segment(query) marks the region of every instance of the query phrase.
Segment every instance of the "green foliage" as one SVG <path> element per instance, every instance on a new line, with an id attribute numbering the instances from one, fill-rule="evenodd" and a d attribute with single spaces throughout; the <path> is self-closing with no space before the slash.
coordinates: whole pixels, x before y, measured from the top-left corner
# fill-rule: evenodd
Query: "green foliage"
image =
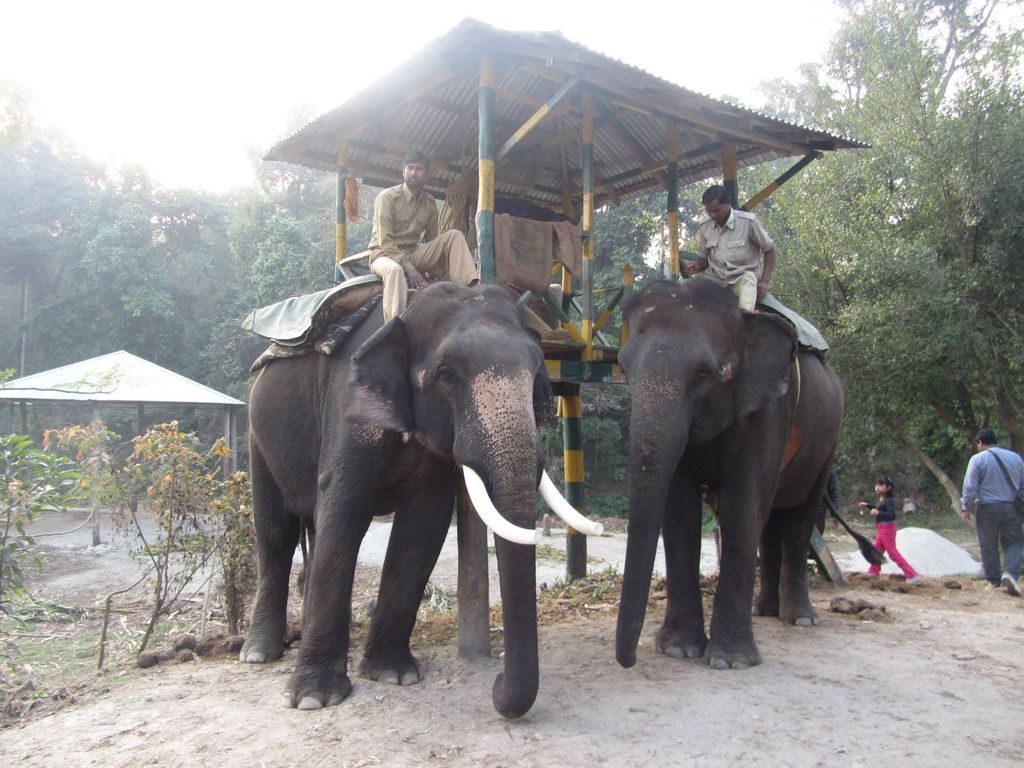
<path id="1" fill-rule="evenodd" d="M 43 511 L 66 508 L 79 498 L 76 482 L 80 477 L 80 469 L 74 462 L 35 446 L 28 437 L 14 434 L 0 437 L 0 605 L 11 596 L 24 591 L 24 577 L 20 563 L 31 551 L 32 540 L 25 527 Z"/>
<path id="2" fill-rule="evenodd" d="M 236 632 L 241 619 L 245 590 L 242 582 L 253 573 L 253 541 L 250 497 L 245 476 L 234 475 L 222 481 L 219 477 L 219 461 L 229 454 L 221 439 L 209 451 L 201 452 L 196 435 L 183 433 L 175 421 L 156 426 L 134 441 L 133 453 L 120 472 L 121 506 L 126 533 L 135 541 L 138 553 L 150 561 L 153 578 L 152 586 L 154 605 L 149 624 L 140 643 L 139 654 L 145 649 L 160 619 L 171 613 L 179 597 L 211 560 L 219 558 L 231 622 Z M 155 532 L 145 523 L 136 500 L 142 493 L 155 526 Z"/>
<path id="3" fill-rule="evenodd" d="M 225 617 L 229 634 L 236 634 L 241 631 L 247 602 L 257 578 L 257 569 L 255 529 L 252 517 L 252 491 L 247 473 L 235 472 L 228 476 L 219 486 L 210 504 L 219 517 L 219 525 L 222 529 L 222 534 L 214 539 L 221 574 L 220 583 L 224 601 Z M 223 450 L 222 446 L 214 451 L 215 455 Z"/>
<path id="4" fill-rule="evenodd" d="M 831 358 L 845 384 L 848 404 L 839 462 L 851 485 L 879 470 L 896 472 L 903 489 L 948 495 L 968 456 L 967 436 L 983 425 L 993 425 L 1019 449 L 1024 445 L 1024 352 L 1019 331 L 1024 314 L 1024 104 L 1021 82 L 1022 29 L 1019 3 L 990 0 L 841 0 L 845 16 L 824 61 L 802 67 L 798 81 L 771 83 L 769 111 L 787 119 L 870 142 L 872 148 L 826 154 L 757 209 L 780 249 L 772 291 L 819 326 L 832 344 Z M 139 168 L 113 175 L 84 159 L 65 139 L 35 126 L 25 94 L 0 86 L 0 368 L 18 368 L 21 336 L 25 334 L 29 372 L 124 348 L 237 397 L 246 397 L 251 363 L 264 344 L 238 327 L 242 318 L 255 307 L 329 286 L 333 271 L 335 176 L 280 163 L 261 163 L 254 188 L 216 197 L 155 186 Z M 594 226 L 595 306 L 598 314 L 621 283 L 624 266 L 631 265 L 638 288 L 662 276 L 667 244 L 663 191 L 599 210 Z M 627 468 L 628 397 L 590 386 L 583 391 L 588 494 L 620 493 Z M 684 247 L 694 248 L 702 182 L 679 194 Z M 741 198 L 750 197 L 793 162 L 779 161 L 741 173 Z M 371 225 L 367 217 L 347 226 L 349 253 L 365 248 Z M 557 424 L 546 428 L 551 474 L 561 467 L 561 430 Z M 376 189 L 364 188 L 359 207 L 368 214 Z M 939 472 L 925 471 L 913 449 L 934 460 Z M 618 333 L 616 314 L 603 330 L 613 342 Z"/>
<path id="5" fill-rule="evenodd" d="M 141 637 L 138 652 L 143 652 L 164 620 L 173 613 L 177 600 L 202 572 L 216 563 L 229 632 L 239 632 L 250 585 L 255 582 L 255 546 L 250 485 L 244 472 L 221 478 L 222 460 L 230 454 L 221 437 L 209 450 L 203 451 L 195 434 L 182 432 L 177 422 L 157 425 L 133 441 L 131 454 L 122 464 L 114 456 L 117 437 L 97 420 L 87 427 L 75 426 L 47 432 L 47 442 L 58 449 L 75 453 L 84 467 L 78 478 L 79 490 L 96 504 L 117 506 L 119 532 L 129 540 L 136 555 L 148 562 L 153 606 L 149 622 Z"/>
<path id="6" fill-rule="evenodd" d="M 844 382 L 848 403 L 840 461 L 849 477 L 862 478 L 883 470 L 896 475 L 904 487 L 953 496 L 969 451 L 969 436 L 985 423 L 996 426 L 1018 449 L 1024 445 L 1024 352 L 1017 329 L 1024 310 L 1024 228 L 1020 227 L 1024 190 L 1024 100 L 1019 77 L 1021 31 L 997 27 L 990 12 L 994 4 L 959 0 L 872 0 L 845 3 L 848 13 L 823 67 L 805 70 L 801 86 L 775 85 L 774 105 L 793 117 L 872 142 L 870 149 L 841 153 L 813 165 L 775 195 L 762 215 L 772 232 L 785 234 L 776 280 L 777 292 L 819 324 L 832 344 L 831 358 Z M 942 469 L 930 478 L 913 451 L 920 450 Z"/>

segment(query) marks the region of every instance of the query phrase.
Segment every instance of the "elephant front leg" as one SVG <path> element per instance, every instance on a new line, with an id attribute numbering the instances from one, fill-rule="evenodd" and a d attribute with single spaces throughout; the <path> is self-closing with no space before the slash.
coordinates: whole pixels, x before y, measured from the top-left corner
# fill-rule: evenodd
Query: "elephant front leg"
<path id="1" fill-rule="evenodd" d="M 359 546 L 368 528 L 371 515 L 366 511 L 353 518 L 338 520 L 340 512 L 336 509 L 324 513 L 318 512 L 318 522 L 324 519 L 324 525 L 318 525 L 316 546 L 312 558 L 306 591 L 305 612 L 303 619 L 303 636 L 295 668 L 286 685 L 285 697 L 287 706 L 304 710 L 318 709 L 339 704 L 351 693 L 352 685 L 347 671 L 349 646 L 351 596 L 356 562 Z"/>
<path id="2" fill-rule="evenodd" d="M 756 556 L 756 542 L 759 529 L 756 495 L 722 494 L 719 505 L 722 540 L 722 555 L 719 581 L 714 602 L 709 644 L 704 655 L 711 667 L 718 669 L 744 669 L 761 663 L 761 657 L 754 638 L 751 614 Z"/>
<path id="3" fill-rule="evenodd" d="M 656 637 L 656 649 L 673 658 L 701 658 L 707 647 L 700 582 L 701 508 L 699 487 L 684 481 L 674 481 L 669 493 L 663 529 L 663 537 L 666 555 L 667 588 L 668 596 L 665 619 Z"/>
<path id="4" fill-rule="evenodd" d="M 410 651 L 410 638 L 427 582 L 443 546 L 450 525 L 455 492 L 454 482 L 449 482 L 429 492 L 419 492 L 414 500 L 397 509 L 382 573 L 377 603 L 364 656 L 359 667 L 359 675 L 370 680 L 404 686 L 417 683 L 421 679 L 418 662 Z"/>

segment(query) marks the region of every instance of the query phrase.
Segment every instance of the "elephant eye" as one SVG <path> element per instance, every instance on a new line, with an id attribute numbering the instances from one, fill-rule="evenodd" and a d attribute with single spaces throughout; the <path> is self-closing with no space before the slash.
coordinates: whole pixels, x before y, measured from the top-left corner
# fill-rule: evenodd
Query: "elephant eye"
<path id="1" fill-rule="evenodd" d="M 701 369 L 695 374 L 693 382 L 696 385 L 704 385 L 712 381 L 713 378 L 711 373 L 705 369 Z"/>
<path id="2" fill-rule="evenodd" d="M 458 381 L 458 377 L 453 367 L 447 365 L 443 365 L 438 368 L 436 376 L 440 383 L 451 386 L 456 384 Z"/>

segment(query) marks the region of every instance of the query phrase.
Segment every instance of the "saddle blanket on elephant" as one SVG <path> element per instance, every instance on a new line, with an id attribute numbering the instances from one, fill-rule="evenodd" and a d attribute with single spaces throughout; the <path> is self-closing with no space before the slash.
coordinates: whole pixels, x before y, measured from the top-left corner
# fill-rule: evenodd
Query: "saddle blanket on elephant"
<path id="1" fill-rule="evenodd" d="M 829 346 L 817 328 L 793 310 L 787 307 L 770 294 L 768 294 L 758 302 L 758 306 L 768 310 L 783 317 L 792 323 L 798 333 L 798 343 L 803 347 L 822 352 L 828 352 Z"/>
<path id="2" fill-rule="evenodd" d="M 355 311 L 373 296 L 382 294 L 382 281 L 378 276 L 370 274 L 354 278 L 320 292 L 290 297 L 282 301 L 253 311 L 243 320 L 241 327 L 256 334 L 283 346 L 301 346 L 317 335 L 316 331 L 321 330 L 343 313 Z"/>
<path id="3" fill-rule="evenodd" d="M 377 275 L 366 275 L 351 279 L 324 291 L 293 297 L 253 311 L 242 321 L 242 327 L 273 342 L 268 349 L 251 365 L 250 371 L 255 372 L 274 359 L 299 356 L 314 351 L 328 355 L 375 309 L 382 296 L 382 283 Z"/>

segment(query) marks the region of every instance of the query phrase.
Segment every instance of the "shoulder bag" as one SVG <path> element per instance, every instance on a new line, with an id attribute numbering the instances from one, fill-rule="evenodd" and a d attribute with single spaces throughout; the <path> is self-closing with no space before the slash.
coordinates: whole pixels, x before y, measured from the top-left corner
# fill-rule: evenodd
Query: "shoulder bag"
<path id="1" fill-rule="evenodd" d="M 1017 488 L 1014 500 L 1014 507 L 1019 517 L 1024 518 L 1024 496 L 1022 496 L 1022 488 Z M 995 459 L 1001 470 L 1009 486 L 1013 488 L 1014 484 L 1004 463 L 994 451 L 989 451 L 990 455 Z"/>

